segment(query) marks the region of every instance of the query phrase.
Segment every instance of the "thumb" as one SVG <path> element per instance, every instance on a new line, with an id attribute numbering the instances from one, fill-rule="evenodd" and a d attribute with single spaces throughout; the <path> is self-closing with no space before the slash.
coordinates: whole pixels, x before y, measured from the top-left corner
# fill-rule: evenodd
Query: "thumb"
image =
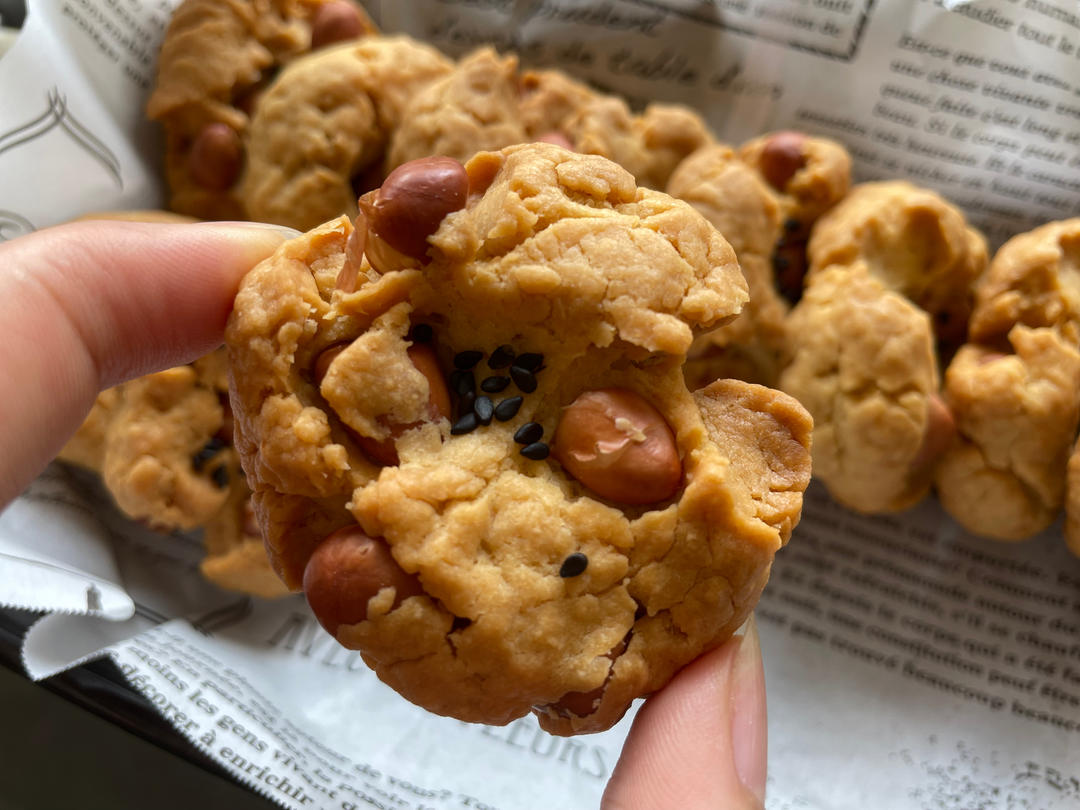
<path id="1" fill-rule="evenodd" d="M 0 400 L 0 459 L 0 506 L 8 502 L 45 466 L 84 418 L 100 389 L 150 371 L 190 361 L 219 345 L 241 276 L 277 248 L 288 235 L 283 229 L 239 223 L 210 223 L 194 225 L 162 225 L 127 222 L 86 221 L 47 229 L 0 245 L 0 320 L 7 328 L 0 345 L 0 379 L 9 393 Z"/>
<path id="2" fill-rule="evenodd" d="M 767 746 L 765 688 L 758 635 L 752 616 L 742 637 L 737 636 L 685 667 L 667 686 L 647 700 L 637 715 L 601 804 L 604 810 L 639 810 L 672 808 L 722 808 L 726 810 L 753 810 L 764 806 Z"/>

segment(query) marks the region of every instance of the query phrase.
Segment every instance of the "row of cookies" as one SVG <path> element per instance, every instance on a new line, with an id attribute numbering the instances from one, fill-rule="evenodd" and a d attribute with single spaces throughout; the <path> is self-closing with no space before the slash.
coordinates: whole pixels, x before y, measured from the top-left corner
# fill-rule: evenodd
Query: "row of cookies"
<path id="1" fill-rule="evenodd" d="M 848 189 L 850 163 L 839 145 L 793 133 L 779 133 L 755 139 L 738 150 L 713 145 L 692 155 L 673 173 L 668 191 L 691 202 L 732 240 L 753 294 L 745 312 L 732 323 L 698 339 L 686 367 L 687 377 L 698 384 L 722 375 L 773 383 L 797 397 L 814 415 L 814 473 L 841 503 L 863 513 L 884 513 L 909 508 L 935 489 L 945 510 L 965 528 L 978 535 L 1004 540 L 1026 539 L 1049 527 L 1066 507 L 1065 539 L 1080 554 L 1080 443 L 1073 450 L 1080 418 L 1080 219 L 1052 223 L 1009 240 L 990 261 L 984 238 L 940 195 L 902 181 L 866 183 Z M 795 207 L 810 186 L 818 190 L 816 209 Z"/>
<path id="2" fill-rule="evenodd" d="M 185 0 L 171 20 L 160 55 L 156 85 L 147 105 L 148 117 L 161 123 L 166 135 L 165 168 L 170 192 L 169 209 L 203 219 L 253 219 L 306 230 L 343 213 L 356 216 L 358 195 L 379 186 L 391 169 L 415 158 L 441 154 L 464 162 L 476 152 L 543 138 L 584 153 L 604 155 L 625 167 L 645 187 L 663 189 L 672 170 L 689 153 L 713 140 L 701 117 L 683 106 L 656 104 L 635 115 L 622 99 L 597 91 L 555 70 L 521 71 L 516 58 L 484 47 L 455 62 L 431 46 L 408 37 L 379 35 L 360 7 L 344 0 Z"/>

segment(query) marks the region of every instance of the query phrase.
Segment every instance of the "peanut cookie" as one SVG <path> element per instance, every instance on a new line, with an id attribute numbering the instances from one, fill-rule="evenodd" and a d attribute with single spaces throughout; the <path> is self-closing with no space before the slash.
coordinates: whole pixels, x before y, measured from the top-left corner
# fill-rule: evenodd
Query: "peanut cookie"
<path id="1" fill-rule="evenodd" d="M 913 505 L 929 491 L 934 462 L 951 440 L 952 420 L 937 396 L 939 377 L 929 317 L 898 293 L 889 290 L 865 265 L 827 267 L 809 277 L 805 293 L 788 318 L 790 361 L 781 375 L 780 388 L 796 397 L 810 412 L 814 420 L 813 441 L 814 474 L 838 501 L 859 512 L 895 512 Z"/>
<path id="2" fill-rule="evenodd" d="M 777 198 L 753 169 L 739 159 L 730 147 L 715 144 L 699 150 L 679 164 L 668 185 L 668 193 L 689 203 L 722 233 L 732 246 L 748 283 L 750 299 L 740 315 L 732 322 L 698 338 L 691 349 L 684 370 L 689 387 L 698 388 L 716 379 L 729 377 L 770 385 L 776 384 L 785 340 L 784 321 L 788 308 L 775 289 L 772 268 L 772 255 L 782 230 L 781 209 Z"/>
<path id="3" fill-rule="evenodd" d="M 945 373 L 945 398 L 956 420 L 958 439 L 940 461 L 934 478 L 938 494 L 946 511 L 970 532 L 999 540 L 1018 540 L 1030 537 L 1050 525 L 1061 510 L 1065 491 L 1067 463 L 1080 418 L 1080 352 L 1055 329 L 1016 326 L 1008 333 L 1009 354 L 976 344 L 966 344 L 957 353 Z"/>
<path id="4" fill-rule="evenodd" d="M 399 126 L 407 102 L 427 85 L 451 72 L 453 64 L 431 47 L 404 37 L 367 37 L 353 43 L 310 55 L 289 65 L 263 95 L 250 127 L 247 168 L 239 190 L 246 210 L 252 219 L 306 229 L 344 213 L 355 216 L 357 190 L 368 186 L 370 174 L 376 187 L 381 182 L 383 160 L 393 131 Z"/>
<path id="5" fill-rule="evenodd" d="M 684 202 L 637 186 L 629 172 L 602 158 L 535 142 L 477 155 L 464 167 L 445 158 L 406 163 L 361 202 L 357 228 L 344 216 L 291 241 L 245 276 L 227 330 L 237 443 L 274 565 L 290 588 L 303 587 L 314 614 L 343 645 L 360 651 L 382 680 L 419 705 L 463 720 L 502 724 L 533 710 L 545 728 L 560 735 L 601 730 L 619 720 L 633 698 L 659 689 L 680 667 L 727 638 L 747 615 L 798 518 L 809 475 L 809 418 L 793 398 L 759 386 L 726 380 L 691 395 L 680 370 L 694 333 L 737 315 L 747 291 L 728 243 Z"/>
<path id="6" fill-rule="evenodd" d="M 965 339 L 973 298 L 972 287 L 987 265 L 987 252 L 984 237 L 968 226 L 961 212 L 934 192 L 900 181 L 861 184 L 816 223 L 808 245 L 809 274 L 834 264 L 847 265 L 861 260 L 888 288 L 903 294 L 931 316 L 942 351 L 949 356 Z"/>
<path id="7" fill-rule="evenodd" d="M 156 85 L 148 102 L 147 115 L 165 126 L 165 172 L 170 191 L 169 209 L 204 219 L 245 219 L 246 214 L 236 187 L 245 163 L 245 145 L 250 118 L 256 99 L 283 64 L 312 49 L 373 33 L 375 28 L 361 7 L 349 0 L 185 0 L 174 13 L 164 39 L 158 61 Z"/>
<path id="8" fill-rule="evenodd" d="M 834 141 L 793 131 L 781 131 L 760 136 L 745 143 L 739 148 L 739 157 L 754 169 L 778 196 L 783 224 L 783 229 L 773 251 L 772 258 L 777 287 L 787 300 L 795 303 L 801 296 L 807 264 L 806 249 L 810 233 L 815 222 L 847 194 L 850 187 L 851 159 L 844 147 Z"/>

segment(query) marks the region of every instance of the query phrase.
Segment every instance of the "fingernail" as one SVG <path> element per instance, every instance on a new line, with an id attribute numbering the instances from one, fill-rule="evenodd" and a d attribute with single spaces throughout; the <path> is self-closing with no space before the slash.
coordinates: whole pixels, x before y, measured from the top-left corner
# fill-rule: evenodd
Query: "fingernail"
<path id="1" fill-rule="evenodd" d="M 265 230 L 277 232 L 286 238 L 291 239 L 300 236 L 302 232 L 290 227 L 269 223 L 242 221 L 215 221 L 202 224 L 221 227 Z"/>
<path id="2" fill-rule="evenodd" d="M 760 802 L 764 803 L 767 767 L 767 719 L 764 674 L 762 665 L 760 643 L 755 620 L 752 614 L 744 626 L 745 630 L 732 665 L 732 687 L 730 692 L 732 704 L 732 741 L 736 772 L 741 782 Z"/>

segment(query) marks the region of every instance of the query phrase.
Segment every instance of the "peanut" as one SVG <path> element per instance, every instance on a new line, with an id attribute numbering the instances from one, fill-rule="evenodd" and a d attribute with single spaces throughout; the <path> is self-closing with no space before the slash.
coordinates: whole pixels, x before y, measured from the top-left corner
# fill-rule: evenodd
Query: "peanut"
<path id="1" fill-rule="evenodd" d="M 449 157 L 430 157 L 406 162 L 390 173 L 380 188 L 361 196 L 358 203 L 367 220 L 368 230 L 366 254 L 373 267 L 381 273 L 402 267 L 418 267 L 427 262 L 428 238 L 437 231 L 444 217 L 466 206 L 469 180 L 463 165 Z"/>
<path id="2" fill-rule="evenodd" d="M 949 408 L 940 396 L 933 394 L 928 399 L 927 423 L 921 445 L 911 465 L 912 470 L 919 472 L 929 469 L 951 444 L 956 432 L 955 421 Z"/>
<path id="3" fill-rule="evenodd" d="M 761 152 L 759 168 L 766 181 L 777 190 L 783 191 L 793 176 L 806 165 L 806 156 L 804 152 L 806 136 L 801 133 L 786 131 L 776 133 L 767 139 Z"/>
<path id="4" fill-rule="evenodd" d="M 220 122 L 214 122 L 205 126 L 194 140 L 187 159 L 188 172 L 195 183 L 206 189 L 216 191 L 224 191 L 234 184 L 239 175 L 243 158 L 243 148 L 238 134 L 229 126 Z"/>
<path id="5" fill-rule="evenodd" d="M 354 39 L 367 32 L 366 27 L 357 8 L 347 0 L 334 0 L 320 6 L 312 18 L 311 47 L 313 51 L 326 45 Z"/>
<path id="6" fill-rule="evenodd" d="M 339 530 L 328 536 L 315 550 L 306 565 L 303 577 L 303 589 L 309 605 L 316 618 L 327 631 L 336 636 L 339 626 L 356 624 L 367 619 L 368 602 L 384 588 L 390 587 L 395 589 L 394 609 L 407 597 L 423 594 L 423 588 L 416 576 L 406 573 L 395 561 L 385 540 L 368 536 L 356 524 Z"/>
<path id="7" fill-rule="evenodd" d="M 611 388 L 584 392 L 564 409 L 551 446 L 552 454 L 571 476 L 602 497 L 620 504 L 641 505 L 663 501 L 674 495 L 682 480 L 682 468 L 674 435 L 661 413 L 643 397 L 632 390 Z"/>

